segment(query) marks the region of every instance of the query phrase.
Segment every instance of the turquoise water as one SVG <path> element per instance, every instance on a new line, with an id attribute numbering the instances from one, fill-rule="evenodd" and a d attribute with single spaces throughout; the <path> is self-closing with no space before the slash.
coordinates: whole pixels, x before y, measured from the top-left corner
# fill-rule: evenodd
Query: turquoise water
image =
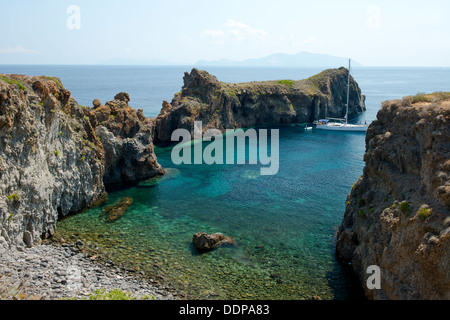
<path id="1" fill-rule="evenodd" d="M 101 207 L 90 210 L 59 222 L 58 229 L 64 238 L 78 232 L 101 247 L 110 260 L 119 261 L 161 277 L 178 289 L 188 293 L 191 298 L 244 299 L 309 299 L 315 295 L 325 299 L 358 299 L 358 292 L 334 257 L 334 235 L 343 215 L 345 198 L 354 182 L 362 172 L 363 164 L 361 158 L 364 148 L 364 134 L 339 134 L 316 131 L 306 132 L 299 127 L 280 127 L 280 170 L 276 176 L 260 176 L 260 165 L 183 165 L 175 167 L 171 161 L 171 148 L 156 148 L 158 160 L 168 171 L 166 176 L 143 182 L 135 187 L 110 193 L 108 205 L 125 196 L 133 197 L 133 203 L 128 212 L 114 224 L 107 223 L 101 215 Z M 191 244 L 193 234 L 201 231 L 209 233 L 219 232 L 235 238 L 238 248 L 223 248 L 201 255 L 197 255 Z"/>
<path id="2" fill-rule="evenodd" d="M 280 170 L 276 176 L 261 176 L 259 165 L 191 165 L 175 166 L 170 159 L 171 148 L 156 147 L 158 160 L 168 172 L 165 176 L 145 181 L 134 187 L 110 192 L 108 203 L 60 221 L 57 226 L 58 232 L 64 238 L 81 238 L 99 258 L 123 264 L 128 268 L 142 271 L 154 279 L 186 293 L 188 298 L 205 299 L 309 299 L 313 296 L 319 296 L 323 299 L 356 299 L 361 297 L 358 288 L 334 257 L 334 234 L 343 217 L 346 197 L 354 183 L 362 173 L 365 136 L 360 133 L 305 132 L 299 127 L 286 126 L 280 128 Z M 58 76 L 81 105 L 91 105 L 93 98 L 100 98 L 102 102 L 112 99 L 117 92 L 126 91 L 130 93 L 132 107 L 143 108 L 146 116 L 156 116 L 159 112 L 162 100 L 169 100 L 181 89 L 183 73 L 193 67 L 125 67 L 103 66 L 0 66 L 0 73 L 19 73 Z M 399 98 L 419 92 L 449 91 L 450 68 L 355 68 L 353 73 L 366 97 L 367 112 L 365 116 L 369 122 L 374 119 L 382 101 Z M 210 72 L 225 82 L 242 82 L 254 80 L 302 79 L 320 72 L 318 68 L 209 68 Z M 191 244 L 193 234 L 200 231 L 223 233 L 236 239 L 238 248 L 223 248 L 201 255 L 197 254 Z M 123 217 L 114 223 L 107 223 L 101 213 L 103 207 L 125 196 L 131 196 L 133 203 Z"/>

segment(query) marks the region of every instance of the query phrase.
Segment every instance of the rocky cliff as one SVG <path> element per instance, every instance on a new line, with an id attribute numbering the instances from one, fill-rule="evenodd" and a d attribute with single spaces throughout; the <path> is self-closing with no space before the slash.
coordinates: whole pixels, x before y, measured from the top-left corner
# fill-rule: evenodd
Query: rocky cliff
<path id="1" fill-rule="evenodd" d="M 368 297 L 374 299 L 450 299 L 450 266 L 449 262 L 450 242 L 450 93 L 436 93 L 429 95 L 419 95 L 398 100 L 385 102 L 367 132 L 364 174 L 356 183 L 348 197 L 345 215 L 337 236 L 337 253 L 340 258 L 350 263 L 361 281 Z M 367 269 L 371 265 L 378 265 L 381 271 L 381 289 L 370 290 L 366 287 Z"/>
<path id="2" fill-rule="evenodd" d="M 153 121 L 144 118 L 141 112 L 132 110 L 124 100 L 125 94 L 119 94 L 115 100 L 105 106 L 94 109 L 81 106 L 71 97 L 70 91 L 64 88 L 59 79 L 48 77 L 33 77 L 21 75 L 0 75 L 0 248 L 20 248 L 33 246 L 54 233 L 57 220 L 71 213 L 80 211 L 94 204 L 105 196 L 105 183 L 129 182 L 147 178 L 163 172 L 153 152 Z"/>
<path id="3" fill-rule="evenodd" d="M 112 186 L 131 184 L 165 173 L 157 161 L 153 146 L 154 130 L 154 119 L 146 118 L 143 114 L 143 109 L 135 110 L 128 105 L 130 99 L 128 94 L 123 92 L 116 95 L 113 101 L 110 101 L 103 105 L 97 100 L 94 101 L 94 108 L 89 116 L 92 124 L 96 127 L 96 132 L 99 139 L 105 150 L 105 174 L 103 180 L 107 187 Z"/>
<path id="4" fill-rule="evenodd" d="M 235 84 L 221 82 L 214 76 L 205 71 L 194 69 L 189 73 L 185 73 L 183 90 L 176 94 L 170 104 L 164 101 L 162 110 L 156 121 L 156 131 L 155 142 L 165 142 L 170 141 L 172 132 L 179 128 L 184 128 L 193 132 L 194 121 L 203 121 L 203 131 L 214 128 L 220 130 L 295 123 L 310 123 L 324 117 L 344 117 L 346 109 L 348 70 L 344 68 L 327 70 L 305 80 L 297 81 L 290 80 L 255 82 Z M 364 99 L 356 82 L 351 77 L 349 115 L 350 119 L 365 110 Z"/>

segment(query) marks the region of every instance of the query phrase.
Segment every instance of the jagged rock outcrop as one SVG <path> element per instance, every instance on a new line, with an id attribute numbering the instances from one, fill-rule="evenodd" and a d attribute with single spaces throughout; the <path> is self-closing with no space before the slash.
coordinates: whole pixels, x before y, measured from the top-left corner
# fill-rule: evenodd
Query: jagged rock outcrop
<path id="1" fill-rule="evenodd" d="M 153 146 L 154 126 L 154 119 L 146 118 L 143 114 L 142 108 L 136 111 L 128 105 L 130 98 L 128 94 L 123 92 L 116 95 L 113 101 L 109 101 L 104 105 L 99 104 L 99 101 L 94 101 L 94 108 L 90 115 L 91 121 L 96 128 L 97 134 L 105 150 L 105 170 L 104 181 L 107 187 L 117 185 L 132 184 L 164 173 L 164 171 L 157 161 Z"/>
<path id="2" fill-rule="evenodd" d="M 53 236 L 58 219 L 89 207 L 105 197 L 105 184 L 136 182 L 164 172 L 157 162 L 153 149 L 153 120 L 145 118 L 141 110 L 136 111 L 128 106 L 129 96 L 124 93 L 118 94 L 113 101 L 103 106 L 96 101 L 94 109 L 81 106 L 71 97 L 70 91 L 64 88 L 59 79 L 48 77 L 33 77 L 21 75 L 0 75 L 0 248 L 21 248 L 38 244 L 42 238 Z"/>
<path id="3" fill-rule="evenodd" d="M 449 262 L 450 244 L 450 93 L 437 93 L 429 95 L 423 95 L 385 102 L 367 132 L 364 174 L 356 183 L 348 197 L 345 215 L 337 235 L 337 255 L 345 261 L 351 263 L 365 290 L 367 297 L 373 299 L 450 299 L 450 266 Z M 381 271 L 381 290 L 366 288 L 367 269 L 371 265 L 378 265 Z"/>
<path id="4" fill-rule="evenodd" d="M 218 129 L 222 131 L 229 129 L 296 123 L 311 123 L 319 118 L 328 117 L 344 117 L 347 91 L 348 70 L 344 68 L 327 70 L 308 79 L 299 81 L 284 80 L 278 81 L 270 81 L 235 84 L 221 82 L 214 76 L 205 71 L 194 69 L 189 73 L 185 73 L 183 90 L 176 94 L 170 104 L 164 100 L 161 112 L 156 121 L 156 131 L 155 142 L 167 142 L 171 140 L 171 135 L 174 130 L 181 128 L 189 130 L 193 133 L 194 121 L 203 121 L 203 131 L 210 129 Z M 356 82 L 351 77 L 349 113 L 349 119 L 365 110 L 364 99 Z"/>

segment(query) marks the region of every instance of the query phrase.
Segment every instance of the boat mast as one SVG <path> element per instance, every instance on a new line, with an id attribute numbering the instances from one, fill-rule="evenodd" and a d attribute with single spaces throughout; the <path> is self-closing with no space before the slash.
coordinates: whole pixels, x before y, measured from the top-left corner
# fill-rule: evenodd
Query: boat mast
<path id="1" fill-rule="evenodd" d="M 346 113 L 345 119 L 346 123 L 347 125 L 348 123 L 349 105 L 349 101 L 350 87 L 350 73 L 351 63 L 351 59 L 349 59 L 348 77 L 347 95 Z"/>

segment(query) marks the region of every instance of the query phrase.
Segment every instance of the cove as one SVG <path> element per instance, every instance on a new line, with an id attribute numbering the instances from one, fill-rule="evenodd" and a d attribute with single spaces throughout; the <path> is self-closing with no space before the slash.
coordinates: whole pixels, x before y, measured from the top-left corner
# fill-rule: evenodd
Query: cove
<path id="1" fill-rule="evenodd" d="M 316 296 L 322 299 L 358 299 L 363 296 L 344 267 L 336 261 L 334 237 L 345 210 L 345 199 L 353 184 L 362 173 L 365 146 L 364 135 L 320 132 L 306 132 L 300 127 L 280 126 L 280 163 L 278 175 L 262 176 L 259 168 L 248 163 L 241 165 L 174 165 L 171 159 L 172 147 L 154 149 L 159 161 L 168 173 L 162 177 L 154 178 L 127 189 L 110 192 L 108 203 L 60 221 L 57 227 L 58 234 L 65 239 L 80 239 L 104 261 L 111 261 L 132 270 L 137 270 L 192 299 L 311 299 Z M 198 255 L 192 245 L 192 235 L 200 231 L 210 233 L 221 232 L 236 239 L 237 248 L 220 248 L 209 253 Z M 102 208 L 128 195 L 134 200 L 126 213 L 114 223 L 106 223 L 101 214 Z"/>
<path id="2" fill-rule="evenodd" d="M 253 127 L 245 131 L 242 129 L 227 129 L 224 135 L 219 129 L 209 129 L 202 135 L 202 121 L 194 121 L 194 139 L 192 142 L 190 130 L 182 129 L 176 129 L 172 134 L 171 138 L 172 142 L 182 140 L 172 149 L 171 158 L 172 162 L 176 165 L 185 164 L 205 164 L 209 165 L 216 164 L 233 164 L 246 164 L 246 141 L 248 146 L 248 164 L 258 164 L 258 160 L 264 165 L 270 165 L 260 169 L 261 175 L 274 175 L 278 173 L 279 167 L 279 129 L 271 129 L 270 157 L 268 154 L 268 138 L 267 129 L 261 129 L 257 132 Z M 205 148 L 203 148 L 203 141 L 209 142 Z M 193 146 L 193 162 L 191 148 L 192 144 Z M 226 147 L 224 150 L 224 138 L 226 141 Z M 237 143 L 237 149 L 234 148 Z M 235 162 L 235 154 L 237 158 Z"/>

